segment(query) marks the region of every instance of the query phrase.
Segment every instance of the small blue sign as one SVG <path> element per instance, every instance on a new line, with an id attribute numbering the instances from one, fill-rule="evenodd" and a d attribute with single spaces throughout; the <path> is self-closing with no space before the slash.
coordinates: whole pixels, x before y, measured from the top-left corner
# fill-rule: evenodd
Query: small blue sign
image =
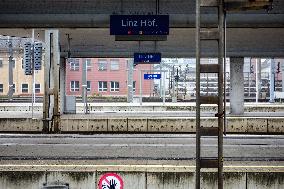
<path id="1" fill-rule="evenodd" d="M 110 35 L 169 35 L 169 15 L 110 15 Z"/>
<path id="2" fill-rule="evenodd" d="M 161 74 L 144 74 L 144 78 L 145 80 L 154 79 L 161 79 Z"/>
<path id="3" fill-rule="evenodd" d="M 134 53 L 134 62 L 137 63 L 154 63 L 156 64 L 161 62 L 161 53 Z"/>

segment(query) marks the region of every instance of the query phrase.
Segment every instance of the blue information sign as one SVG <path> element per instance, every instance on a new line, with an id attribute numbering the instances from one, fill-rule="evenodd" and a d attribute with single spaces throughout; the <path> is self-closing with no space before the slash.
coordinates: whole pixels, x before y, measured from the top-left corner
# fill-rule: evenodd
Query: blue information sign
<path id="1" fill-rule="evenodd" d="M 169 15 L 111 15 L 110 18 L 110 35 L 169 35 Z"/>
<path id="2" fill-rule="evenodd" d="M 144 78 L 145 80 L 154 79 L 160 79 L 161 78 L 161 74 L 144 74 Z"/>
<path id="3" fill-rule="evenodd" d="M 161 53 L 134 53 L 134 62 L 137 63 L 160 63 L 161 61 Z"/>

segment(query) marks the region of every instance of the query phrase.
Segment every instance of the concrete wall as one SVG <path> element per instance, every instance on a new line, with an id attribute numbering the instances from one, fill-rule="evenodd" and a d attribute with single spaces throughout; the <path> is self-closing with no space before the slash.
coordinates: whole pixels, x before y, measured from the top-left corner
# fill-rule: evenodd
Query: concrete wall
<path id="1" fill-rule="evenodd" d="M 158 103 L 152 103 L 155 105 L 145 103 L 141 106 L 137 104 L 115 103 L 104 103 L 100 104 L 96 103 L 90 103 L 89 106 L 90 112 L 116 111 L 120 112 L 129 111 L 185 111 L 194 112 L 196 111 L 196 107 L 194 103 L 187 104 L 185 103 L 179 103 L 177 104 L 169 103 L 164 106 Z M 244 111 L 247 112 L 284 112 L 284 104 L 257 104 L 251 103 L 253 104 L 245 104 Z M 32 103 L 21 103 L 20 105 L 17 103 L 0 103 L 0 112 L 7 111 L 32 111 Z M 202 112 L 217 112 L 217 105 L 208 105 L 206 106 L 202 106 L 201 109 Z M 84 107 L 82 103 L 76 103 L 76 113 L 84 113 Z M 42 112 L 42 103 L 36 103 L 34 106 L 34 111 L 38 111 Z M 229 111 L 229 106 L 227 106 L 227 111 Z"/>
<path id="2" fill-rule="evenodd" d="M 23 172 L 19 171 L 13 172 L 6 171 L 8 172 L 0 172 L 0 189 L 20 189 L 24 188 L 33 189 L 40 189 L 46 181 L 49 184 L 63 184 L 68 183 L 71 189 L 96 189 L 100 178 L 105 172 L 39 172 Z M 124 182 L 124 189 L 183 189 L 194 188 L 195 184 L 195 176 L 193 172 L 117 172 L 117 174 L 121 176 Z M 252 172 L 246 173 L 247 172 L 239 173 L 237 172 L 233 173 L 224 173 L 224 185 L 226 189 L 251 189 L 255 188 L 260 189 L 280 189 L 284 188 L 284 173 L 256 173 Z M 217 188 L 217 174 L 212 172 L 203 172 L 201 179 L 201 184 L 202 188 L 211 189 Z"/>
<path id="3" fill-rule="evenodd" d="M 195 125 L 196 127 L 195 118 L 180 118 L 176 117 L 168 118 L 99 118 L 97 119 L 93 118 L 89 119 L 71 118 L 63 118 L 61 120 L 61 124 L 60 128 L 61 132 L 76 133 L 99 133 L 103 132 L 114 133 L 112 132 L 121 133 L 131 133 L 135 132 L 148 133 L 192 133 L 196 132 Z M 284 118 L 280 117 L 276 118 L 271 118 L 267 117 L 263 118 L 241 117 L 229 117 L 227 123 L 227 133 L 231 133 L 235 134 L 242 133 L 265 134 L 284 134 Z M 42 119 L 20 118 L 0 118 L 0 132 L 42 132 Z M 217 118 L 204 118 L 200 120 L 203 127 L 217 127 Z"/>

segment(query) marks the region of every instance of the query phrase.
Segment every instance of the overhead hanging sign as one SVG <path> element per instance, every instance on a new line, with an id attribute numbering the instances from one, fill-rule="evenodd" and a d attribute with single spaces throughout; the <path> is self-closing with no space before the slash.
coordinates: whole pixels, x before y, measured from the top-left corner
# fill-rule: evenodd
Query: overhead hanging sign
<path id="1" fill-rule="evenodd" d="M 110 35 L 169 35 L 169 15 L 111 15 L 110 18 Z"/>
<path id="2" fill-rule="evenodd" d="M 154 79 L 161 79 L 161 74 L 144 74 L 144 78 L 145 80 Z"/>
<path id="3" fill-rule="evenodd" d="M 138 63 L 138 64 L 142 63 L 147 64 L 153 63 L 158 64 L 161 62 L 161 53 L 134 53 L 134 63 Z"/>

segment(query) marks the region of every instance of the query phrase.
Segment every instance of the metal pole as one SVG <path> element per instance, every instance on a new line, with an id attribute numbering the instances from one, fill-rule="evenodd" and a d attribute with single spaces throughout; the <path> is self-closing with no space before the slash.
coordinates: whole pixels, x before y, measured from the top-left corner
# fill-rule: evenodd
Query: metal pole
<path id="1" fill-rule="evenodd" d="M 90 113 L 88 111 L 88 103 L 87 105 L 88 101 L 88 97 L 87 99 L 88 95 L 88 84 L 87 86 L 88 82 L 88 78 L 87 73 L 88 72 L 87 67 L 87 62 L 86 62 L 85 66 L 86 74 L 85 72 L 86 77 L 86 81 L 85 94 L 85 114 L 86 114 Z"/>
<path id="2" fill-rule="evenodd" d="M 270 66 L 270 102 L 273 103 L 275 102 L 274 96 L 275 86 L 274 87 L 275 81 L 275 61 L 274 59 L 275 58 L 271 59 Z"/>
<path id="3" fill-rule="evenodd" d="M 134 60 L 128 59 L 128 95 L 127 99 L 128 103 L 133 103 L 133 61 Z"/>
<path id="4" fill-rule="evenodd" d="M 256 103 L 260 102 L 259 101 L 260 91 L 259 89 L 261 89 L 261 86 L 259 82 L 261 74 L 261 60 L 262 59 L 258 58 L 256 60 Z"/>
<path id="5" fill-rule="evenodd" d="M 43 109 L 43 132 L 45 133 L 49 132 L 49 119 L 50 111 L 49 113 L 50 105 L 50 98 L 49 94 L 50 82 L 50 74 L 51 56 L 51 34 L 48 29 L 45 32 L 45 55 L 44 74 L 44 90 Z"/>
<path id="6" fill-rule="evenodd" d="M 160 82 L 160 96 L 162 96 L 162 90 L 163 92 L 162 85 L 162 81 L 161 78 L 159 84 Z M 162 61 L 160 64 L 160 73 L 161 75 L 162 65 Z M 163 87 L 164 87 L 164 86 L 163 85 Z"/>
<path id="7" fill-rule="evenodd" d="M 200 0 L 196 0 L 196 32 L 195 36 L 196 42 L 196 183 L 195 187 L 196 189 L 200 189 Z"/>
<path id="8" fill-rule="evenodd" d="M 82 101 L 84 108 L 84 112 L 86 115 L 87 111 L 86 101 L 87 93 L 87 59 L 83 59 L 82 62 L 83 60 L 82 67 Z"/>
<path id="9" fill-rule="evenodd" d="M 31 44 L 32 48 L 31 55 L 32 59 L 31 57 L 32 65 L 32 118 L 34 118 L 34 111 L 35 95 L 35 76 L 34 61 L 34 29 L 32 29 L 32 46 Z"/>
<path id="10" fill-rule="evenodd" d="M 172 80 L 173 78 L 172 91 L 173 91 L 172 102 L 176 102 L 177 101 L 176 96 L 176 90 L 175 92 L 176 88 L 175 84 L 176 86 L 175 75 L 175 68 L 173 65 L 173 73 L 172 78 L 173 76 Z"/>
<path id="11" fill-rule="evenodd" d="M 227 15 L 226 17 L 226 13 L 224 10 L 223 31 L 224 36 L 223 40 L 224 39 L 223 43 L 224 47 L 223 50 L 224 48 L 223 56 L 224 54 L 224 135 L 226 135 L 226 129 L 227 125 L 226 116 L 226 80 L 227 82 L 226 77 L 226 55 L 227 57 L 226 50 L 227 49 L 226 42 L 227 38 L 226 33 L 226 27 L 227 29 L 226 21 Z"/>
<path id="12" fill-rule="evenodd" d="M 166 72 L 163 72 L 163 78 L 162 77 L 163 81 L 163 85 L 162 83 L 163 87 L 163 105 L 165 105 L 165 82 L 166 76 Z M 161 73 L 162 75 L 162 72 L 160 72 Z"/>
<path id="13" fill-rule="evenodd" d="M 257 70 L 255 70 L 256 80 L 255 78 L 256 82 L 255 80 L 256 88 L 256 95 L 255 93 L 256 97 L 256 103 L 258 103 L 258 93 L 259 95 L 258 88 L 258 59 L 256 59 L 255 69 Z"/>
<path id="14" fill-rule="evenodd" d="M 8 38 L 9 54 L 9 85 L 8 98 L 10 102 L 13 98 L 13 47 L 12 42 L 9 36 Z"/>
<path id="15" fill-rule="evenodd" d="M 53 55 L 52 53 L 53 62 L 52 60 L 53 65 L 54 89 L 53 87 L 54 97 L 54 115 L 53 113 L 54 119 L 54 132 L 57 133 L 61 130 L 59 129 L 60 123 L 60 113 L 59 109 L 60 105 L 59 98 L 59 68 L 60 60 L 59 41 L 59 32 L 58 30 L 54 30 L 53 32 L 52 39 L 52 49 Z"/>
<path id="16" fill-rule="evenodd" d="M 142 105 L 142 70 L 140 70 L 140 78 L 139 76 L 140 79 L 139 84 L 140 82 L 140 87 L 139 85 L 140 89 L 140 105 Z"/>
<path id="17" fill-rule="evenodd" d="M 248 97 L 250 97 L 250 96 L 251 88 L 250 90 L 251 82 L 251 78 L 250 80 L 251 72 L 251 59 L 250 57 L 250 61 L 249 70 L 250 68 L 248 75 Z"/>
<path id="18" fill-rule="evenodd" d="M 282 63 L 278 62 L 281 64 L 279 65 L 282 73 L 282 92 L 284 92 L 284 62 L 280 62 Z"/>
<path id="19" fill-rule="evenodd" d="M 223 71 L 224 53 L 223 55 L 224 47 L 224 31 L 223 27 L 224 21 L 224 17 L 223 0 L 220 0 L 219 3 L 218 13 L 219 21 L 219 33 L 218 50 L 219 54 L 218 61 L 219 66 L 218 89 L 218 94 L 219 98 L 218 105 L 218 115 L 219 113 L 218 120 L 219 133 L 218 136 L 218 189 L 223 189 L 223 126 L 224 122 L 223 118 L 224 108 L 223 95 L 222 95 L 224 91 L 223 90 L 224 85 L 223 78 Z"/>

